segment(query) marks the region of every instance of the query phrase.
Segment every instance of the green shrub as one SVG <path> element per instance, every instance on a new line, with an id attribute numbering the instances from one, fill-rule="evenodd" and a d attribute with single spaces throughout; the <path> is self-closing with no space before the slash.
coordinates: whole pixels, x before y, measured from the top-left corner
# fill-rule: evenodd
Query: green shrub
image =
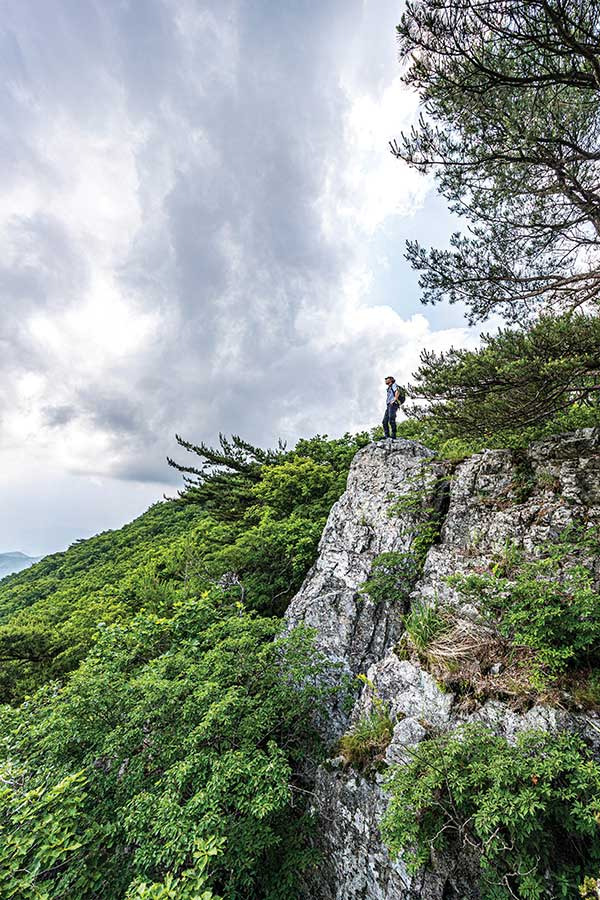
<path id="1" fill-rule="evenodd" d="M 458 461 L 486 449 L 520 449 L 528 447 L 532 442 L 581 428 L 600 426 L 600 409 L 575 402 L 571 407 L 557 413 L 545 421 L 531 426 L 513 430 L 507 429 L 482 436 L 481 430 L 477 428 L 460 436 L 453 434 L 443 417 L 436 417 L 424 413 L 422 407 L 414 408 L 409 407 L 405 410 L 409 418 L 399 423 L 397 433 L 399 437 L 420 442 L 438 453 L 440 459 Z M 417 414 L 419 418 L 411 418 Z"/>
<path id="2" fill-rule="evenodd" d="M 474 439 L 470 440 L 466 440 L 462 438 L 455 437 L 439 442 L 438 450 L 440 458 L 456 462 L 461 461 L 473 454 L 481 450 L 481 442 Z"/>
<path id="3" fill-rule="evenodd" d="M 406 634 L 413 646 L 420 652 L 424 652 L 433 641 L 448 628 L 448 623 L 437 605 L 428 605 L 424 603 L 414 604 L 409 614 L 405 616 L 403 622 Z"/>
<path id="4" fill-rule="evenodd" d="M 323 682 L 324 661 L 314 650 L 311 635 L 302 628 L 280 638 L 281 622 L 257 617 L 216 591 L 178 603 L 170 618 L 140 612 L 131 623 L 105 627 L 93 651 L 61 688 L 48 684 L 19 708 L 0 708 L 0 763 L 9 774 L 19 764 L 17 776 L 3 779 L 0 792 L 0 897 L 55 900 L 122 900 L 126 896 L 187 898 L 184 888 L 195 882 L 228 900 L 274 900 L 291 895 L 309 849 L 302 832 L 299 799 L 293 799 L 294 775 L 306 755 L 317 759 L 320 747 L 313 720 L 325 698 Z M 224 850 L 211 856 L 209 871 L 200 870 L 197 856 L 208 841 Z M 43 885 L 30 890 L 30 880 L 38 873 Z"/>
<path id="5" fill-rule="evenodd" d="M 507 577 L 501 575 L 502 567 L 498 566 L 493 574 L 454 576 L 448 581 L 475 603 L 487 617 L 514 646 L 531 648 L 535 654 L 532 671 L 532 685 L 542 689 L 553 679 L 565 672 L 580 667 L 597 667 L 600 663 L 600 597 L 594 587 L 593 555 L 597 553 L 598 537 L 596 529 L 581 530 L 569 529 L 556 544 L 546 546 L 540 559 L 519 564 L 513 559 L 511 567 L 517 569 Z"/>
<path id="6" fill-rule="evenodd" d="M 43 900 L 51 897 L 55 900 L 67 900 L 80 894 L 82 883 L 78 876 L 79 869 L 87 853 L 93 828 L 93 821 L 85 811 L 86 791 L 86 778 L 82 770 L 63 777 L 49 777 L 35 786 L 28 783 L 27 770 L 6 760 L 0 767 L 0 878 L 0 896 L 17 900 Z"/>
<path id="7" fill-rule="evenodd" d="M 421 524 L 414 537 L 411 544 L 411 551 L 415 559 L 420 572 L 424 565 L 429 550 L 438 539 L 440 534 L 440 524 L 434 517 Z"/>
<path id="8" fill-rule="evenodd" d="M 298 591 L 309 568 L 316 556 L 318 544 L 325 522 L 325 518 L 314 520 L 308 517 L 293 515 L 278 520 L 265 515 L 259 524 L 247 527 L 241 531 L 234 542 L 215 549 L 210 556 L 210 568 L 216 578 L 227 572 L 233 572 L 239 580 L 243 599 L 246 605 L 267 616 L 283 614 L 292 596 Z"/>
<path id="9" fill-rule="evenodd" d="M 374 559 L 369 577 L 360 589 L 360 593 L 368 594 L 374 603 L 388 602 L 405 603 L 420 573 L 420 566 L 418 560 L 412 552 L 393 551 L 382 553 Z"/>
<path id="10" fill-rule="evenodd" d="M 393 855 L 402 854 L 411 871 L 430 865 L 436 852 L 464 848 L 476 849 L 480 856 L 480 885 L 482 900 L 541 900 L 546 897 L 573 899 L 585 875 L 596 872 L 600 863 L 600 769 L 579 737 L 565 733 L 558 735 L 531 731 L 518 736 L 515 747 L 478 725 L 469 725 L 452 734 L 424 741 L 414 751 L 411 763 L 393 768 L 386 785 L 392 796 L 382 825 L 382 834 Z"/>
<path id="11" fill-rule="evenodd" d="M 208 870 L 213 857 L 219 856 L 223 851 L 225 841 L 212 838 L 196 841 L 192 855 L 192 866 L 177 876 L 168 873 L 161 882 L 146 882 L 142 878 L 130 885 L 124 900 L 222 900 L 209 889 L 205 889 L 208 882 Z"/>

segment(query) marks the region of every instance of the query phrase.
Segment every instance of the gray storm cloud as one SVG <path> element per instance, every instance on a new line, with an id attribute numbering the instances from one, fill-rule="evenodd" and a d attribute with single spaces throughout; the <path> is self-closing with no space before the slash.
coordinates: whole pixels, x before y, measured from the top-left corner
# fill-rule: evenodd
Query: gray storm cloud
<path id="1" fill-rule="evenodd" d="M 214 440 L 219 431 L 236 432 L 262 444 L 318 431 L 338 433 L 378 417 L 372 406 L 381 371 L 397 360 L 409 371 L 428 328 L 424 318 L 392 306 L 368 307 L 367 247 L 370 236 L 352 211 L 362 183 L 353 171 L 347 123 L 355 100 L 372 104 L 395 74 L 393 23 L 399 13 L 391 3 L 238 3 L 147 0 L 143 3 L 48 0 L 24 2 L 8 8 L 1 34 L 2 75 L 8 89 L 1 100 L 0 175 L 8 199 L 2 210 L 0 284 L 2 290 L 0 441 L 14 449 L 16 435 L 33 433 L 66 471 L 108 476 L 126 481 L 166 481 L 174 477 L 164 464 L 176 431 L 194 440 Z M 407 208 L 418 206 L 418 188 L 407 188 Z"/>

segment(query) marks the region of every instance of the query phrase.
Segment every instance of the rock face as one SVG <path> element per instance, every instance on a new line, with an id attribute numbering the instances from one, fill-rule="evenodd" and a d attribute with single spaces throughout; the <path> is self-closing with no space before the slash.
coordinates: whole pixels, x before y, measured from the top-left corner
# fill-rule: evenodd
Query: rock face
<path id="1" fill-rule="evenodd" d="M 430 729 L 451 730 L 467 721 L 480 721 L 509 740 L 527 728 L 576 729 L 598 742 L 600 722 L 540 705 L 521 715 L 503 703 L 493 699 L 466 714 L 452 693 L 441 690 L 432 676 L 394 651 L 402 631 L 401 608 L 391 602 L 376 604 L 358 592 L 369 574 L 374 558 L 384 551 L 407 550 L 419 526 L 419 512 L 407 501 L 415 491 L 424 491 L 444 517 L 439 541 L 430 548 L 420 577 L 411 596 L 411 602 L 440 600 L 459 608 L 465 604 L 445 580 L 449 574 L 485 571 L 514 546 L 533 559 L 543 543 L 557 537 L 572 522 L 600 523 L 600 432 L 592 428 L 535 443 L 526 451 L 486 451 L 469 458 L 452 473 L 426 448 L 414 442 L 385 440 L 367 446 L 357 454 L 350 470 L 346 492 L 332 509 L 320 543 L 319 558 L 286 613 L 290 626 L 304 621 L 317 629 L 317 642 L 326 654 L 355 674 L 366 673 L 377 694 L 387 704 L 395 730 L 385 758 L 389 764 L 406 762 L 408 749 L 423 739 Z M 315 791 L 323 862 L 305 892 L 310 900 L 423 900 L 476 899 L 479 895 L 472 859 L 441 859 L 435 871 L 410 878 L 401 861 L 391 861 L 377 829 L 387 802 L 379 775 L 362 776 L 335 759 L 317 772 Z M 336 735 L 371 707 L 373 690 L 366 685 L 347 721 L 334 715 Z"/>
<path id="2" fill-rule="evenodd" d="M 377 605 L 358 591 L 369 575 L 374 558 L 383 552 L 407 550 L 414 534 L 415 516 L 409 512 L 394 516 L 394 507 L 402 497 L 433 485 L 440 473 L 431 451 L 417 443 L 403 440 L 384 440 L 368 446 L 357 453 L 350 470 L 346 492 L 332 508 L 320 542 L 318 560 L 286 612 L 286 617 L 291 626 L 302 622 L 316 628 L 319 646 L 333 659 L 344 662 L 354 673 L 365 672 L 370 664 L 380 659 L 400 635 L 398 610 L 381 604 Z"/>

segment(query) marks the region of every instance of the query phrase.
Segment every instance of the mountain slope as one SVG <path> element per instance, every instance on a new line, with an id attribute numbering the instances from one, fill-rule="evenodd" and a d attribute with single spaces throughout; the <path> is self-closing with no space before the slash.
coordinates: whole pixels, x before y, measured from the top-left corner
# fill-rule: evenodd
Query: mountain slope
<path id="1" fill-rule="evenodd" d="M 198 596 L 216 584 L 227 583 L 248 608 L 267 616 L 281 616 L 314 560 L 318 541 L 331 505 L 344 489 L 348 468 L 356 450 L 369 439 L 363 434 L 331 440 L 317 436 L 276 457 L 276 462 L 253 471 L 251 479 L 236 470 L 227 475 L 207 476 L 214 493 L 207 501 L 194 494 L 192 503 L 170 501 L 154 504 L 142 516 L 118 530 L 104 532 L 92 538 L 75 542 L 67 551 L 45 557 L 35 565 L 0 582 L 0 701 L 17 702 L 48 680 L 59 678 L 80 664 L 102 629 L 114 623 L 126 623 L 141 609 L 160 615 L 170 615 L 176 602 L 193 594 Z"/>
<path id="2" fill-rule="evenodd" d="M 0 553 L 0 580 L 8 575 L 22 571 L 42 559 L 42 557 L 30 557 L 19 551 L 13 551 L 15 552 Z"/>

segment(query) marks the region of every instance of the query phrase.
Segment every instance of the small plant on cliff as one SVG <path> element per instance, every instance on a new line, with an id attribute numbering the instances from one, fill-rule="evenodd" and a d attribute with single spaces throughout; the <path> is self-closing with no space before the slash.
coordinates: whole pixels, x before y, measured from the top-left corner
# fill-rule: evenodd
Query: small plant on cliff
<path id="1" fill-rule="evenodd" d="M 581 740 L 570 734 L 553 735 L 532 731 L 519 735 L 513 747 L 481 726 L 470 725 L 454 733 L 420 743 L 409 764 L 392 769 L 387 785 L 392 797 L 382 825 L 383 838 L 394 855 L 401 853 L 411 872 L 430 864 L 435 853 L 445 849 L 475 851 L 480 854 L 481 900 L 573 898 L 584 878 L 600 866 L 600 769 Z"/>
<path id="2" fill-rule="evenodd" d="M 397 551 L 382 553 L 374 559 L 369 577 L 360 590 L 360 594 L 367 594 L 374 603 L 406 601 L 420 572 L 420 567 L 418 561 L 413 553 Z"/>
<path id="3" fill-rule="evenodd" d="M 419 570 L 423 567 L 429 549 L 439 538 L 442 521 L 442 511 L 435 499 L 436 495 L 441 499 L 440 495 L 447 493 L 451 479 L 446 473 L 429 479 L 427 486 L 421 486 L 401 495 L 388 509 L 388 517 L 393 518 L 407 513 L 419 519 L 411 541 L 410 551 Z M 426 471 L 429 464 L 425 464 L 421 471 L 421 477 Z"/>
<path id="4" fill-rule="evenodd" d="M 527 647 L 535 653 L 531 667 L 531 680 L 534 687 L 542 689 L 555 678 L 582 666 L 596 668 L 600 665 L 600 598 L 594 586 L 593 558 L 598 549 L 598 534 L 596 529 L 579 529 L 571 528 L 554 544 L 545 546 L 541 559 L 516 565 L 509 578 L 497 573 L 454 577 L 448 580 L 469 599 L 473 600 L 506 639 L 515 647 Z"/>
<path id="5" fill-rule="evenodd" d="M 429 605 L 424 603 L 414 604 L 408 615 L 404 617 L 405 634 L 417 651 L 422 652 L 426 651 L 429 645 L 441 634 L 449 628 L 449 623 L 437 605 Z"/>
<path id="6" fill-rule="evenodd" d="M 426 495 L 424 491 L 413 491 L 406 495 L 388 511 L 395 515 L 401 512 L 399 505 L 413 512 L 413 505 L 421 509 L 424 519 L 417 527 L 412 537 L 410 548 L 405 551 L 384 552 L 374 559 L 369 577 L 359 592 L 369 595 L 375 603 L 400 601 L 406 603 L 422 571 L 429 548 L 438 539 L 440 531 L 440 513 L 432 506 L 422 508 Z"/>
<path id="7" fill-rule="evenodd" d="M 387 704 L 377 695 L 374 685 L 364 676 L 358 676 L 358 680 L 363 682 L 372 692 L 372 706 L 369 712 L 364 715 L 352 726 L 351 730 L 340 739 L 338 748 L 346 764 L 363 771 L 382 761 L 393 734 L 393 724 L 390 717 Z"/>

